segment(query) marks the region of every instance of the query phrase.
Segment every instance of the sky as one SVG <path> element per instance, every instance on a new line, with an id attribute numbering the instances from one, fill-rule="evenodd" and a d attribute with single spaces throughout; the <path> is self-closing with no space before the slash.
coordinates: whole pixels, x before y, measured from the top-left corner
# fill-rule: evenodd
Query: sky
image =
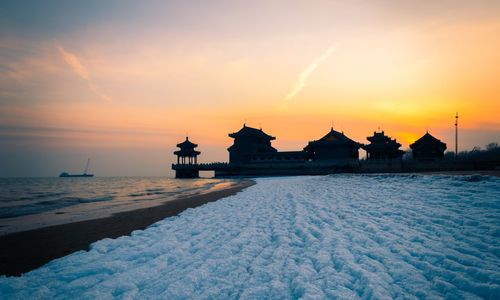
<path id="1" fill-rule="evenodd" d="M 490 1 L 136 1 L 5 1 L 0 1 L 0 177 L 57 176 L 61 171 L 80 172 L 91 157 L 91 171 L 98 176 L 173 176 L 169 165 L 175 161 L 175 146 L 188 135 L 202 153 L 198 159 L 203 162 L 228 161 L 227 149 L 232 142 L 227 133 L 238 131 L 244 123 L 277 137 L 273 145 L 280 150 L 300 150 L 310 141 L 322 137 L 331 127 L 362 143 L 376 130 L 382 130 L 402 144 L 403 149 L 428 131 L 454 149 L 454 115 L 459 112 L 459 151 L 500 141 L 500 1 Z"/>

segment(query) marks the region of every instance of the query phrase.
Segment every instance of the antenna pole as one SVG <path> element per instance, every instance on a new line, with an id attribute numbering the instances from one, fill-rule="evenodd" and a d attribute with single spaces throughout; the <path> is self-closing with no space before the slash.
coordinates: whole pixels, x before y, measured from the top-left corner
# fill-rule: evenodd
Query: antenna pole
<path id="1" fill-rule="evenodd" d="M 459 115 L 458 117 L 458 112 L 456 112 L 455 119 L 455 151 L 455 159 L 457 159 L 458 153 L 458 121 Z"/>
<path id="2" fill-rule="evenodd" d="M 84 173 L 85 174 L 87 174 L 89 168 L 90 158 L 88 158 L 86 166 Z"/>

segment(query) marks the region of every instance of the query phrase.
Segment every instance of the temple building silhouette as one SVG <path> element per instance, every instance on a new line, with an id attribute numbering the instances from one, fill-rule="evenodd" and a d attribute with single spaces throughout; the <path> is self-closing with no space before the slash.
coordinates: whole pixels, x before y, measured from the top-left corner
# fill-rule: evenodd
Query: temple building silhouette
<path id="1" fill-rule="evenodd" d="M 310 141 L 304 150 L 308 152 L 313 160 L 319 162 L 335 162 L 344 163 L 347 161 L 359 159 L 359 149 L 361 145 L 344 135 L 344 133 L 336 131 L 332 127 L 330 131 L 324 136 L 318 140 Z"/>
<path id="2" fill-rule="evenodd" d="M 230 138 L 235 138 L 232 146 L 228 148 L 229 154 L 229 162 L 233 164 L 249 163 L 252 164 L 258 163 L 283 162 L 304 162 L 308 157 L 308 153 L 301 151 L 282 151 L 280 152 L 271 145 L 271 141 L 276 139 L 276 138 L 267 134 L 260 129 L 249 127 L 244 124 L 242 128 L 237 132 L 228 134 Z"/>
<path id="3" fill-rule="evenodd" d="M 316 162 L 343 165 L 347 163 L 351 163 L 359 159 L 359 152 L 360 144 L 352 140 L 340 132 L 336 131 L 332 128 L 327 134 L 318 140 L 312 141 L 302 150 L 298 151 L 279 151 L 271 146 L 271 141 L 275 140 L 275 137 L 267 134 L 261 129 L 252 128 L 244 124 L 240 130 L 228 135 L 235 140 L 232 146 L 228 148 L 230 164 L 258 164 L 281 163 L 293 163 Z"/>
<path id="4" fill-rule="evenodd" d="M 232 146 L 227 149 L 229 152 L 229 163 L 247 163 L 253 160 L 257 160 L 257 156 L 271 156 L 279 151 L 271 146 L 271 141 L 276 139 L 276 138 L 267 134 L 261 130 L 249 127 L 247 127 L 245 123 L 240 130 L 236 132 L 228 134 L 228 136 L 234 139 Z"/>
<path id="5" fill-rule="evenodd" d="M 375 131 L 373 136 L 367 137 L 367 139 L 371 144 L 361 146 L 367 153 L 367 160 L 383 160 L 402 159 L 402 157 L 405 152 L 399 149 L 402 145 L 395 140 L 384 134 L 384 131 L 378 132 Z"/>
<path id="6" fill-rule="evenodd" d="M 185 141 L 176 145 L 181 149 L 173 153 L 177 156 L 177 165 L 197 165 L 197 157 L 201 152 L 194 150 L 199 145 L 190 142 L 188 137 L 186 137 Z M 187 168 L 185 169 L 176 171 L 176 178 L 195 178 L 199 177 L 199 170 L 195 168 Z"/>
<path id="7" fill-rule="evenodd" d="M 176 171 L 176 178 L 199 178 L 199 171 L 215 171 L 215 177 L 240 176 L 313 175 L 318 175 L 342 172 L 358 172 L 362 173 L 377 172 L 410 172 L 416 170 L 431 170 L 437 168 L 435 162 L 443 159 L 447 145 L 428 133 L 409 146 L 413 151 L 413 160 L 406 162 L 402 161 L 402 155 L 406 152 L 400 149 L 401 144 L 388 136 L 383 132 L 374 132 L 372 136 L 367 137 L 369 144 L 359 143 L 351 139 L 342 132 L 337 131 L 332 128 L 324 136 L 317 140 L 309 141 L 302 150 L 294 151 L 280 151 L 272 146 L 272 142 L 277 138 L 268 134 L 261 129 L 254 128 L 243 124 L 242 128 L 235 132 L 227 134 L 233 139 L 233 144 L 227 149 L 229 153 L 229 162 L 203 163 L 199 165 L 197 157 L 201 152 L 194 150 L 198 145 L 189 141 L 188 136 L 184 142 L 177 144 L 180 150 L 174 152 L 177 157 L 177 164 L 172 164 L 172 169 Z M 367 152 L 366 160 L 359 160 L 359 148 Z"/>
<path id="8" fill-rule="evenodd" d="M 444 157 L 444 152 L 447 148 L 446 144 L 442 142 L 427 132 L 423 136 L 410 145 L 412 152 L 413 159 L 419 161 L 433 161 L 442 160 Z"/>

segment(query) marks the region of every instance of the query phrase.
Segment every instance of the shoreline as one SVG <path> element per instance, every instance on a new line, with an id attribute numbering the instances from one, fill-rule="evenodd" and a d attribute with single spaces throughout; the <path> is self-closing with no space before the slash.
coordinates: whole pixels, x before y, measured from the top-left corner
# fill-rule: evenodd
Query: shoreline
<path id="1" fill-rule="evenodd" d="M 49 209 L 44 209 L 44 204 L 31 213 L 0 218 L 0 236 L 42 228 L 89 220 L 106 218 L 122 212 L 132 211 L 149 207 L 158 206 L 176 199 L 181 199 L 192 196 L 205 194 L 239 185 L 242 179 L 218 179 L 200 178 L 192 181 L 179 182 L 170 186 L 166 189 L 159 190 L 153 187 L 151 191 L 146 187 L 144 191 L 137 190 L 133 188 L 119 192 L 115 191 L 108 195 L 106 190 L 101 190 L 92 195 L 82 196 L 83 201 L 76 200 L 71 193 L 66 193 L 72 203 Z M 60 199 L 50 199 L 50 196 L 45 203 L 55 205 Z M 32 206 L 37 207 L 39 202 L 33 203 L 27 203 L 27 206 Z M 66 202 L 66 198 L 62 196 L 63 204 Z M 107 195 L 94 196 L 100 193 Z M 209 180 L 204 185 L 203 180 Z M 110 187 L 113 190 L 113 181 Z M 155 196 L 161 194 L 160 198 Z M 210 184 L 210 180 L 215 181 Z M 17 196 L 10 194 L 15 198 Z"/>
<path id="2" fill-rule="evenodd" d="M 459 175 L 457 176 L 466 175 L 478 175 L 487 176 L 500 177 L 500 170 L 476 170 L 472 171 L 468 170 L 463 171 L 457 170 L 455 171 L 431 171 L 419 172 L 415 172 L 415 174 L 428 175 Z"/>
<path id="3" fill-rule="evenodd" d="M 53 260 L 80 250 L 88 250 L 91 243 L 106 238 L 115 238 L 129 234 L 136 230 L 142 230 L 155 223 L 168 217 L 175 216 L 188 208 L 192 208 L 233 195 L 256 183 L 251 180 L 242 180 L 242 182 L 234 186 L 204 194 L 185 197 L 166 202 L 161 205 L 122 212 L 104 218 L 82 221 L 18 232 L 0 236 L 0 275 L 17 276 L 35 269 Z"/>

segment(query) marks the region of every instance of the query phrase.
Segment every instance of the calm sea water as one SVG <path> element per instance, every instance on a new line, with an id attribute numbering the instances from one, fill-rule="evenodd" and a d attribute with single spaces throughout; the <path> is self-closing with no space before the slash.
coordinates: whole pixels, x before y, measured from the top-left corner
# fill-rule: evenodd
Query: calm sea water
<path id="1" fill-rule="evenodd" d="M 158 177 L 126 177 L 104 178 L 6 178 L 0 179 L 0 234 L 27 229 L 106 216 L 117 212 L 158 205 L 164 202 L 180 197 L 204 193 L 225 187 L 237 183 L 233 180 L 223 179 L 192 179 L 186 180 Z"/>

